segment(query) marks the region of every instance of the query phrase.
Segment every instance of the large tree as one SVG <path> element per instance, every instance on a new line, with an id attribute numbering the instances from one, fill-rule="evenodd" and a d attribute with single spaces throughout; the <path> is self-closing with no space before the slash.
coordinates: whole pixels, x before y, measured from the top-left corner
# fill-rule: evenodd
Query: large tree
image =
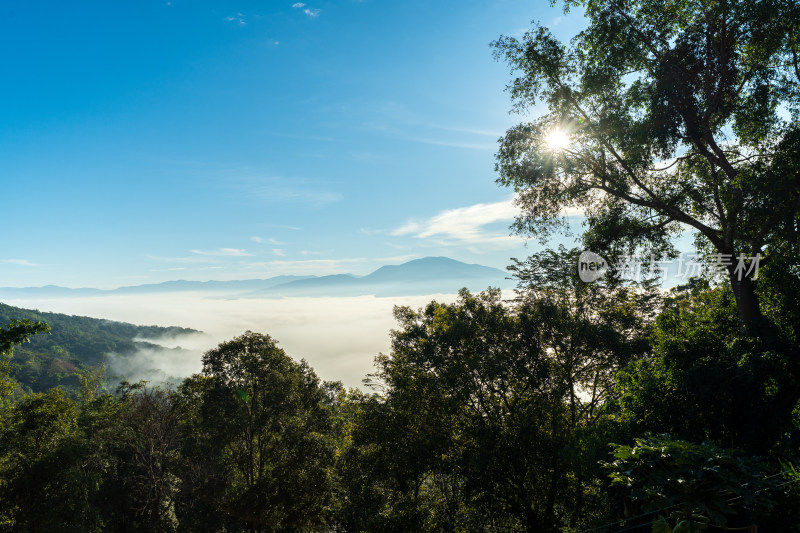
<path id="1" fill-rule="evenodd" d="M 548 111 L 535 120 L 511 128 L 501 140 L 497 160 L 499 183 L 516 188 L 523 213 L 516 224 L 518 230 L 544 236 L 566 220 L 562 215 L 567 208 L 582 208 L 588 220 L 584 241 L 597 252 L 675 254 L 671 238 L 687 227 L 695 231 L 702 246 L 724 267 L 735 295 L 741 324 L 754 325 L 761 318 L 751 257 L 762 256 L 761 264 L 779 255 L 797 266 L 800 237 L 800 124 L 800 8 L 795 0 L 566 0 L 566 8 L 584 8 L 588 26 L 566 46 L 543 27 L 536 27 L 521 38 L 502 37 L 494 43 L 497 56 L 506 59 L 517 76 L 508 87 L 518 111 L 545 104 Z"/>
<path id="2" fill-rule="evenodd" d="M 362 447 L 361 462 L 385 481 L 372 492 L 358 491 L 359 499 L 369 505 L 383 497 L 384 507 L 377 505 L 379 516 L 395 518 L 392 522 L 361 524 L 354 530 L 475 531 L 560 531 L 564 527 L 583 528 L 604 517 L 605 501 L 596 490 L 598 457 L 604 453 L 604 439 L 591 436 L 606 421 L 598 404 L 603 399 L 601 374 L 612 366 L 607 345 L 618 346 L 622 341 L 607 334 L 604 325 L 589 322 L 552 295 L 532 296 L 513 308 L 504 304 L 497 289 L 473 296 L 464 289 L 454 304 L 431 303 L 417 312 L 404 306 L 394 311 L 401 328 L 392 334 L 392 352 L 377 359 L 379 383 L 384 387 L 385 397 L 364 400 L 352 440 Z M 594 333 L 595 346 L 590 347 L 586 340 Z M 581 336 L 579 327 L 591 333 Z"/>
<path id="3" fill-rule="evenodd" d="M 41 322 L 36 322 L 27 320 L 12 320 L 8 326 L 4 327 L 0 327 L 0 398 L 12 392 L 15 386 L 14 381 L 9 377 L 11 368 L 11 359 L 14 346 L 27 342 L 31 336 L 40 333 L 49 333 L 50 329 L 48 324 Z"/>
<path id="4" fill-rule="evenodd" d="M 186 379 L 181 387 L 183 450 L 186 463 L 183 474 L 187 499 L 184 503 L 182 529 L 195 531 L 244 530 L 253 532 L 306 531 L 327 530 L 331 512 L 334 450 L 331 415 L 326 394 L 315 373 L 304 361 L 297 363 L 284 352 L 270 336 L 249 332 L 221 344 L 203 355 L 203 375 Z"/>

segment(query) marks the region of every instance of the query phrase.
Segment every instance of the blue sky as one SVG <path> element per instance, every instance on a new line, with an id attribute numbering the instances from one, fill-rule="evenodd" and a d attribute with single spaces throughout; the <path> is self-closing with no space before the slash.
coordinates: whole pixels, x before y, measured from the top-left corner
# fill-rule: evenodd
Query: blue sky
<path id="1" fill-rule="evenodd" d="M 508 235 L 513 212 L 509 191 L 498 188 L 493 168 L 497 137 L 524 116 L 509 115 L 510 103 L 504 88 L 510 77 L 507 65 L 493 61 L 489 43 L 502 34 L 519 35 L 536 19 L 566 40 L 582 24 L 579 14 L 566 15 L 544 2 L 505 0 L 483 2 L 354 0 L 291 2 L 219 1 L 41 2 L 5 2 L 0 9 L 0 99 L 0 180 L 4 225 L 0 244 L 0 286 L 45 285 L 112 287 L 177 279 L 244 279 L 286 274 L 366 273 L 381 265 L 434 254 L 504 268 L 511 256 L 523 257 L 536 248 Z"/>

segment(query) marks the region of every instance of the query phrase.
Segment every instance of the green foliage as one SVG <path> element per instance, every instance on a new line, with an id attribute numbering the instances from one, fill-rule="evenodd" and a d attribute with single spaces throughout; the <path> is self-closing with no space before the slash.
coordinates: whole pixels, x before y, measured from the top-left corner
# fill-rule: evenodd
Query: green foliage
<path id="1" fill-rule="evenodd" d="M 423 309 L 396 308 L 399 327 L 392 334 L 392 352 L 378 357 L 372 395 L 320 381 L 306 363 L 292 361 L 269 336 L 249 332 L 205 353 L 203 373 L 184 380 L 175 392 L 124 382 L 114 396 L 101 391 L 99 373 L 83 373 L 81 392 L 73 399 L 60 389 L 25 395 L 7 403 L 0 415 L 0 531 L 580 531 L 634 516 L 633 523 L 659 531 L 700 531 L 710 524 L 747 525 L 752 517 L 773 531 L 795 531 L 800 500 L 794 470 L 800 438 L 796 348 L 778 328 L 771 336 L 741 336 L 731 292 L 696 281 L 662 299 L 645 290 L 576 282 L 569 250 L 516 263 L 523 289 L 515 302 L 503 302 L 497 290 L 474 295 L 464 291 L 454 304 L 431 303 Z M 675 437 L 640 437 L 648 432 L 671 432 Z M 628 442 L 609 454 L 608 442 Z M 612 464 L 613 481 L 601 464 Z"/>
<path id="2" fill-rule="evenodd" d="M 581 442 L 581 428 L 597 422 L 597 396 L 584 402 L 576 392 L 585 379 L 591 384 L 597 371 L 584 371 L 585 367 L 600 363 L 589 360 L 592 354 L 602 361 L 602 345 L 594 353 L 586 346 L 559 345 L 566 318 L 553 321 L 558 306 L 553 302 L 532 300 L 513 310 L 502 303 L 496 290 L 474 296 L 463 290 L 457 303 L 448 305 L 433 302 L 419 312 L 398 307 L 395 313 L 401 328 L 393 333 L 392 353 L 378 358 L 378 378 L 386 396 L 361 399 L 350 457 L 378 479 L 369 481 L 370 491 L 360 490 L 358 501 L 374 507 L 354 529 L 498 531 L 508 528 L 530 531 L 557 531 L 561 526 L 584 524 L 603 514 L 603 495 L 593 490 L 592 453 L 599 452 L 590 441 Z"/>
<path id="3" fill-rule="evenodd" d="M 615 446 L 614 461 L 605 466 L 611 471 L 612 484 L 625 487 L 634 505 L 643 511 L 664 511 L 676 525 L 670 529 L 666 518 L 655 519 L 653 531 L 689 532 L 707 529 L 710 522 L 719 526 L 727 526 L 731 522 L 738 526 L 750 524 L 749 519 L 755 511 L 765 514 L 776 504 L 770 495 L 779 480 L 770 476 L 764 464 L 759 460 L 733 450 L 720 448 L 708 442 L 697 444 L 673 439 L 668 434 L 635 440 L 635 446 Z"/>
<path id="4" fill-rule="evenodd" d="M 670 519 L 674 521 L 675 527 L 671 527 L 667 518 L 660 516 L 653 521 L 652 533 L 697 533 L 708 529 L 710 520 L 706 517 L 702 515 L 694 513 L 682 513 L 677 511 L 670 514 Z"/>
<path id="5" fill-rule="evenodd" d="M 336 410 L 336 384 L 321 385 L 307 364 L 293 362 L 269 337 L 249 332 L 205 354 L 204 374 L 185 379 L 178 392 L 147 387 L 145 383 L 123 383 L 115 396 L 98 392 L 99 375 L 84 376 L 80 402 L 70 398 L 60 389 L 26 395 L 0 415 L 0 531 L 327 531 L 333 519 L 334 457 L 333 414 Z"/>
<path id="6" fill-rule="evenodd" d="M 296 363 L 268 336 L 248 332 L 206 353 L 203 358 L 203 375 L 187 379 L 180 389 L 183 422 L 181 426 L 184 461 L 184 473 L 190 502 L 179 512 L 191 530 L 212 530 L 220 527 L 258 531 L 323 530 L 331 519 L 333 480 L 334 442 L 328 400 L 316 376 L 305 362 Z"/>
<path id="7" fill-rule="evenodd" d="M 725 446 L 740 448 L 759 454 L 767 454 L 793 426 L 792 414 L 800 397 L 800 353 L 796 345 L 780 336 L 748 337 L 738 332 L 735 304 L 729 289 L 717 288 L 669 300 L 651 330 L 653 356 L 635 360 L 616 376 L 619 396 L 617 405 L 622 422 L 629 425 L 630 435 L 640 435 L 647 432 L 670 433 L 680 438 L 698 442 L 710 439 Z"/>
<path id="8" fill-rule="evenodd" d="M 26 319 L 21 320 L 11 319 L 8 326 L 4 328 L 0 327 L 0 399 L 10 394 L 16 386 L 14 380 L 10 378 L 11 370 L 11 360 L 13 353 L 13 347 L 29 341 L 30 337 L 38 333 L 48 333 L 50 329 L 47 323 L 36 322 Z M 0 321 L 1 324 L 6 322 Z"/>
<path id="9" fill-rule="evenodd" d="M 78 428 L 78 407 L 75 401 L 66 397 L 61 389 L 54 389 L 45 394 L 33 394 L 26 397 L 9 412 L 0 445 L 0 526 L 5 531 L 97 531 L 97 516 L 86 500 L 86 475 L 81 467 L 82 451 L 81 435 Z"/>
<path id="10" fill-rule="evenodd" d="M 173 327 L 139 326 L 114 321 L 21 309 L 0 303 L 0 324 L 17 320 L 49 323 L 50 335 L 33 337 L 29 343 L 16 349 L 13 361 L 8 366 L 11 377 L 27 392 L 44 392 L 58 385 L 74 396 L 80 394 L 82 380 L 88 375 L 96 372 L 105 362 L 108 355 L 112 353 L 124 358 L 132 356 L 142 348 L 161 349 L 156 345 L 142 340 L 197 332 L 190 329 Z M 112 391 L 116 383 L 125 377 L 107 375 L 99 389 L 109 385 Z"/>
<path id="11" fill-rule="evenodd" d="M 800 74 L 797 64 L 800 23 L 796 2 L 789 0 L 752 1 L 683 0 L 666 4 L 649 0 L 619 1 L 566 1 L 566 5 L 584 7 L 589 25 L 566 46 L 540 25 L 519 38 L 503 37 L 494 43 L 497 57 L 507 60 L 516 76 L 508 87 L 517 110 L 544 103 L 549 111 L 534 121 L 511 128 L 502 139 L 497 157 L 498 183 L 515 188 L 522 211 L 515 228 L 545 239 L 565 224 L 564 209 L 583 207 L 589 226 L 582 239 L 588 248 L 612 258 L 626 252 L 654 253 L 657 257 L 674 254 L 671 239 L 687 225 L 697 232 L 701 243 L 710 253 L 791 258 L 796 266 L 799 246 L 800 196 L 798 101 Z M 759 322 L 759 307 L 752 276 L 736 279 L 734 262 L 727 270 L 736 296 L 740 319 L 751 327 Z M 547 144 L 548 133 L 554 129 L 564 130 L 571 140 L 569 146 L 557 150 Z M 795 109 L 790 119 L 780 112 L 783 106 Z"/>

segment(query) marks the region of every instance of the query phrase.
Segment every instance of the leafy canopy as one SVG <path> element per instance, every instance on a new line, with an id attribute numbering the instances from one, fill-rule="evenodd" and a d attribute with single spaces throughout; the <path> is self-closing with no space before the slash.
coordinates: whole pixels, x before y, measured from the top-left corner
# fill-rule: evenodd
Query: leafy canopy
<path id="1" fill-rule="evenodd" d="M 545 238 L 565 224 L 564 210 L 579 208 L 587 215 L 585 244 L 596 252 L 612 254 L 648 251 L 657 255 L 677 253 L 670 240 L 687 227 L 696 231 L 701 245 L 713 253 L 750 256 L 790 255 L 797 261 L 800 214 L 800 126 L 799 62 L 800 7 L 793 0 L 678 0 L 667 2 L 648 0 L 568 0 L 565 7 L 584 7 L 589 25 L 567 45 L 558 41 L 546 28 L 537 26 L 519 39 L 504 36 L 494 43 L 497 57 L 507 60 L 516 76 L 508 88 L 518 111 L 545 104 L 548 111 L 535 120 L 511 128 L 501 140 L 497 157 L 498 183 L 515 188 L 522 211 L 515 228 Z M 760 317 L 750 277 L 741 281 L 732 279 L 743 323 Z M 551 142 L 556 135 L 569 142 Z"/>

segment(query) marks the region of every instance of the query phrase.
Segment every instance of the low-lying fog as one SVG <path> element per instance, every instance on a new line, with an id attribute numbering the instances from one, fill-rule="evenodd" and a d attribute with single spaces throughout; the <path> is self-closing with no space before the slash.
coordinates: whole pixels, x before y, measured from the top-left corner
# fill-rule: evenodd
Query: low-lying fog
<path id="1" fill-rule="evenodd" d="M 135 379 L 136 375 L 157 368 L 169 376 L 186 376 L 201 370 L 201 353 L 248 330 L 271 335 L 294 360 L 305 358 L 323 380 L 340 380 L 348 387 L 362 386 L 361 380 L 374 371 L 373 360 L 379 352 L 388 353 L 390 345 L 390 330 L 397 326 L 392 314 L 393 306 L 404 305 L 419 308 L 431 301 L 452 302 L 458 297 L 453 294 L 381 298 L 371 296 L 316 298 L 253 299 L 230 300 L 207 298 L 205 294 L 187 293 L 128 295 L 51 299 L 22 299 L 5 301 L 10 305 L 31 309 L 114 320 L 141 325 L 178 326 L 200 330 L 205 334 L 155 340 L 157 344 L 170 348 L 179 346 L 189 351 L 177 352 L 143 350 L 134 361 L 128 361 L 114 370 L 115 359 L 110 359 L 111 369 Z"/>

